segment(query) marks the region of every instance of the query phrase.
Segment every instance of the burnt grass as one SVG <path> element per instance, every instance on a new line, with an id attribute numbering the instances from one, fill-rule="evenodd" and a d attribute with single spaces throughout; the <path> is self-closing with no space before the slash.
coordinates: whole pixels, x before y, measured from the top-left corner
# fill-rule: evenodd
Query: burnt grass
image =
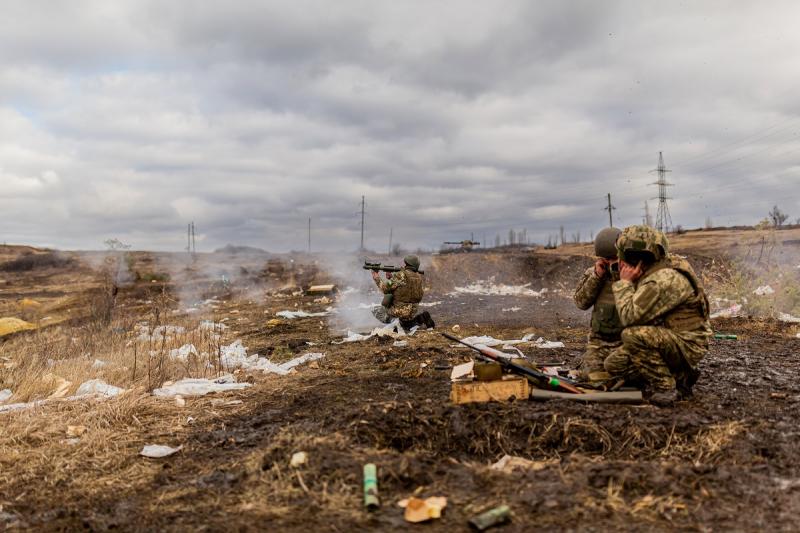
<path id="1" fill-rule="evenodd" d="M 567 401 L 492 403 L 455 406 L 449 402 L 449 367 L 468 356 L 434 333 L 417 334 L 408 347 L 394 347 L 391 340 L 375 339 L 359 343 L 323 346 L 327 355 L 317 366 L 284 378 L 273 377 L 238 396 L 245 405 L 234 414 L 196 425 L 184 442 L 185 450 L 163 462 L 154 476 L 103 490 L 71 484 L 25 487 L 26 497 L 8 509 L 27 529 L 156 530 L 386 531 L 393 530 L 466 531 L 468 518 L 503 503 L 512 507 L 513 519 L 502 531 L 559 530 L 607 531 L 726 530 L 796 530 L 800 524 L 800 464 L 796 451 L 800 389 L 799 339 L 793 338 L 788 325 L 768 320 L 731 319 L 714 321 L 715 330 L 739 334 L 738 341 L 713 341 L 693 397 L 670 408 L 572 403 Z M 548 351 L 540 356 L 576 364 L 584 344 L 586 315 L 574 312 L 565 296 L 551 295 L 547 307 L 539 299 L 468 297 L 464 306 L 442 294 L 445 304 L 431 309 L 443 329 L 462 324 L 462 335 L 483 333 L 506 339 L 532 329 L 546 338 L 564 340 L 566 348 Z M 397 501 L 412 494 L 448 496 L 448 506 L 440 520 L 416 526 L 404 523 Z M 362 509 L 361 468 L 367 461 L 377 463 L 382 507 L 371 514 Z M 298 339 L 326 342 L 332 340 L 315 319 L 298 321 L 280 332 L 280 343 Z M 488 468 L 506 453 L 537 461 L 539 467 L 503 472 Z M 306 450 L 309 462 L 296 470 L 287 465 L 292 453 Z M 274 340 L 254 330 L 248 344 L 269 347 Z M 502 309 L 516 303 L 527 308 L 501 321 Z M 3 487 L 4 501 L 24 487 Z"/>

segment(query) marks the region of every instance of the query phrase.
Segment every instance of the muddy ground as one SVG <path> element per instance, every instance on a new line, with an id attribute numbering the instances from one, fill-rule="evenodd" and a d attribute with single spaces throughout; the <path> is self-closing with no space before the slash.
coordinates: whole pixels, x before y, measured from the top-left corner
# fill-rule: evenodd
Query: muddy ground
<path id="1" fill-rule="evenodd" d="M 739 334 L 738 341 L 713 341 L 694 398 L 667 409 L 648 406 L 580 405 L 565 401 L 494 403 L 455 406 L 449 403 L 449 366 L 467 360 L 467 351 L 452 347 L 435 331 L 422 331 L 408 338 L 408 347 L 393 347 L 394 338 L 339 344 L 343 324 L 317 317 L 292 320 L 270 328 L 264 323 L 281 309 L 324 310 L 327 304 L 280 287 L 291 276 L 293 283 L 335 281 L 336 276 L 317 266 L 287 273 L 274 265 L 219 288 L 206 280 L 222 303 L 210 313 L 215 320 L 232 319 L 232 332 L 253 352 L 287 358 L 314 348 L 327 356 L 289 376 L 238 375 L 255 383 L 245 391 L 187 400 L 186 408 L 144 395 L 94 404 L 61 404 L 26 413 L 0 416 L 19 433 L 2 461 L 0 527 L 59 530 L 163 530 L 382 531 L 393 530 L 464 531 L 471 516 L 500 504 L 510 505 L 514 517 L 503 531 L 554 530 L 796 530 L 800 524 L 800 464 L 796 452 L 800 375 L 796 326 L 765 319 L 715 319 L 714 330 Z M 566 343 L 566 348 L 546 350 L 520 345 L 531 359 L 577 364 L 584 345 L 587 315 L 573 309 L 570 287 L 590 261 L 587 257 L 526 254 L 427 258 L 431 290 L 426 299 L 439 304 L 429 308 L 442 332 L 458 324 L 461 336 L 484 334 L 511 340 L 529 332 Z M 448 505 L 440 520 L 414 526 L 404 523 L 398 501 L 413 494 L 447 496 Z M 452 294 L 454 287 L 493 276 L 498 283 L 530 283 L 531 290 L 548 289 L 541 297 Z M 107 420 L 107 441 L 101 444 L 59 445 L 64 425 L 98 417 Z M 382 507 L 372 514 L 362 510 L 361 467 L 366 462 L 377 463 Z M 125 288 L 119 304 L 135 314 L 159 281 Z M 157 462 L 137 456 L 143 443 L 183 444 L 180 453 Z M 537 467 L 506 472 L 488 468 L 506 453 L 537 461 Z M 295 451 L 307 451 L 309 463 L 295 470 L 287 464 Z M 254 287 L 269 296 L 254 299 Z M 15 293 L 25 294 L 19 277 Z"/>

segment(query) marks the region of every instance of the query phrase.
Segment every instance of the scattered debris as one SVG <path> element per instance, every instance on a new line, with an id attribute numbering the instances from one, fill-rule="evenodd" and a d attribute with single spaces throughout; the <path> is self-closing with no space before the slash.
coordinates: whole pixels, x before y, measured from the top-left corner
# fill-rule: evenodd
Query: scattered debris
<path id="1" fill-rule="evenodd" d="M 208 320 L 205 320 L 200 322 L 197 329 L 201 330 L 214 331 L 223 331 L 230 327 L 220 322 L 216 322 Z"/>
<path id="2" fill-rule="evenodd" d="M 176 406 L 181 407 L 185 407 L 186 403 L 185 399 L 180 395 L 175 395 L 175 400 Z"/>
<path id="3" fill-rule="evenodd" d="M 714 335 L 714 339 L 721 340 L 737 340 L 738 336 L 735 334 L 727 334 L 715 333 Z"/>
<path id="4" fill-rule="evenodd" d="M 475 295 L 523 296 L 542 297 L 549 291 L 546 288 L 536 291 L 529 288 L 531 283 L 516 286 L 494 283 L 493 277 L 486 281 L 478 281 L 464 287 L 455 287 L 453 292 L 448 295 L 470 294 Z"/>
<path id="5" fill-rule="evenodd" d="M 185 333 L 185 328 L 181 326 L 165 325 L 156 327 L 151 330 L 149 326 L 145 324 L 138 324 L 135 329 L 139 332 L 137 340 L 141 342 L 160 341 L 166 338 L 174 337 L 174 336 Z"/>
<path id="6" fill-rule="evenodd" d="M 451 375 L 450 377 L 451 381 L 457 381 L 461 380 L 470 379 L 474 376 L 474 360 L 469 361 L 469 362 L 457 365 L 452 368 Z"/>
<path id="7" fill-rule="evenodd" d="M 145 457 L 152 458 L 160 458 L 167 457 L 176 453 L 184 447 L 182 445 L 175 448 L 169 446 L 161 445 L 145 445 L 140 452 L 140 455 Z"/>
<path id="8" fill-rule="evenodd" d="M 461 328 L 460 325 L 456 324 L 457 325 L 452 326 L 451 330 L 454 332 L 456 332 L 460 331 Z"/>
<path id="9" fill-rule="evenodd" d="M 421 307 L 432 307 L 440 305 L 444 302 L 441 301 L 435 301 L 431 302 L 422 302 L 418 305 Z"/>
<path id="10" fill-rule="evenodd" d="M 288 310 L 284 311 L 276 312 L 276 316 L 283 318 L 290 319 L 302 318 L 311 317 L 317 317 L 328 316 L 329 312 L 326 311 L 322 312 L 311 313 L 303 311 L 291 311 Z"/>
<path id="11" fill-rule="evenodd" d="M 509 522 L 511 518 L 510 508 L 506 505 L 503 505 L 487 511 L 469 520 L 469 525 L 473 528 L 479 531 L 483 531 L 497 525 L 500 525 Z"/>
<path id="12" fill-rule="evenodd" d="M 364 503 L 365 507 L 370 511 L 376 510 L 380 505 L 378 494 L 377 477 L 377 470 L 376 465 L 372 463 L 364 464 L 363 471 L 363 481 Z"/>
<path id="13" fill-rule="evenodd" d="M 778 320 L 789 323 L 800 323 L 800 318 L 794 316 L 790 314 L 781 312 L 778 316 Z"/>
<path id="14" fill-rule="evenodd" d="M 715 312 L 710 315 L 710 318 L 729 318 L 736 317 L 740 316 L 742 309 L 742 305 L 737 303 L 733 303 L 729 307 Z"/>
<path id="15" fill-rule="evenodd" d="M 757 288 L 753 291 L 754 294 L 760 296 L 771 295 L 775 293 L 774 289 L 770 286 L 769 285 L 765 285 Z"/>
<path id="16" fill-rule="evenodd" d="M 393 347 L 407 347 L 408 345 L 408 341 L 402 340 L 404 341 L 396 341 L 393 343 Z"/>
<path id="17" fill-rule="evenodd" d="M 521 457 L 513 456 L 507 454 L 491 465 L 490 469 L 506 473 L 510 473 L 517 469 L 525 469 L 535 471 L 539 471 L 544 469 L 548 466 L 557 462 L 558 461 L 535 461 L 526 459 Z"/>
<path id="18" fill-rule="evenodd" d="M 472 344 L 481 345 L 489 347 L 500 346 L 507 348 L 517 344 L 528 343 L 533 343 L 536 348 L 546 349 L 561 348 L 565 347 L 564 343 L 559 341 L 548 341 L 541 337 L 535 340 L 536 334 L 527 334 L 522 339 L 508 340 L 502 340 L 489 336 L 474 336 L 461 339 L 465 342 Z M 454 347 L 459 347 L 462 345 L 454 345 Z M 509 356 L 515 357 L 510 354 Z"/>
<path id="19" fill-rule="evenodd" d="M 43 381 L 50 382 L 50 386 L 56 389 L 47 397 L 51 399 L 62 398 L 66 396 L 73 382 L 68 381 L 62 377 L 50 373 L 46 373 L 42 378 Z"/>
<path id="20" fill-rule="evenodd" d="M 79 386 L 74 396 L 77 397 L 94 394 L 105 396 L 117 396 L 126 390 L 112 385 L 110 385 L 101 379 L 93 379 L 85 382 Z"/>
<path id="21" fill-rule="evenodd" d="M 503 307 L 502 312 L 517 312 L 521 310 L 523 308 L 519 307 L 515 306 L 515 307 L 508 308 L 504 308 Z"/>
<path id="22" fill-rule="evenodd" d="M 82 425 L 68 425 L 66 432 L 67 437 L 72 438 L 78 437 L 82 435 L 87 431 L 87 427 Z"/>
<path id="23" fill-rule="evenodd" d="M 337 287 L 333 284 L 327 284 L 323 285 L 315 285 L 310 287 L 306 292 L 307 295 L 324 294 L 333 294 L 337 292 Z"/>
<path id="24" fill-rule="evenodd" d="M 105 361 L 103 361 L 99 359 L 95 359 L 92 365 L 92 368 L 97 369 L 103 368 L 109 365 L 109 363 Z"/>
<path id="25" fill-rule="evenodd" d="M 447 505 L 447 497 L 435 496 L 422 499 L 414 497 L 399 501 L 398 505 L 405 508 L 404 519 L 408 522 L 417 523 L 440 518 L 442 512 Z"/>
<path id="26" fill-rule="evenodd" d="M 0 338 L 23 331 L 36 329 L 36 326 L 30 323 L 15 317 L 5 317 L 0 319 Z"/>
<path id="27" fill-rule="evenodd" d="M 197 350 L 193 344 L 185 344 L 179 348 L 170 350 L 169 357 L 174 360 L 178 360 L 184 362 L 188 361 L 190 355 L 198 356 L 199 355 Z"/>
<path id="28" fill-rule="evenodd" d="M 407 335 L 413 335 L 419 328 L 415 326 L 406 333 L 400 325 L 399 321 L 397 319 L 383 327 L 374 328 L 371 333 L 365 335 L 354 332 L 348 330 L 348 335 L 340 341 L 332 343 L 334 344 L 340 344 L 350 342 L 356 342 L 366 340 L 375 336 L 382 337 L 388 336 L 395 338 L 403 337 Z"/>
<path id="29" fill-rule="evenodd" d="M 293 454 L 290 460 L 290 467 L 296 468 L 303 465 L 307 463 L 308 455 L 306 452 L 302 451 L 301 452 L 297 452 Z"/>
<path id="30" fill-rule="evenodd" d="M 162 397 L 173 397 L 179 395 L 184 397 L 191 396 L 203 396 L 210 393 L 244 389 L 253 385 L 249 383 L 237 383 L 235 379 L 232 375 L 226 375 L 213 380 L 200 378 L 187 378 L 173 383 L 167 382 L 163 387 L 153 390 L 152 395 Z"/>
<path id="31" fill-rule="evenodd" d="M 271 319 L 267 321 L 266 326 L 270 328 L 273 328 L 283 324 L 283 321 L 279 319 Z"/>
<path id="32" fill-rule="evenodd" d="M 2 389 L 4 390 L 0 390 L 0 403 L 4 403 L 5 402 L 13 396 L 13 392 L 9 389 Z"/>

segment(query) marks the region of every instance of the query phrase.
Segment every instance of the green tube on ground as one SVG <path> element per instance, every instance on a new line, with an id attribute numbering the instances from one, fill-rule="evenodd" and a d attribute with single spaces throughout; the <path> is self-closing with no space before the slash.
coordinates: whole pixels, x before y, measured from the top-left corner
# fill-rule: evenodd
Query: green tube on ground
<path id="1" fill-rule="evenodd" d="M 371 511 L 377 509 L 380 505 L 378 496 L 377 479 L 377 472 L 376 465 L 372 463 L 364 464 L 363 472 L 364 506 Z"/>
<path id="2" fill-rule="evenodd" d="M 738 336 L 734 334 L 723 334 L 718 333 L 714 334 L 714 339 L 725 340 L 738 340 Z"/>
<path id="3" fill-rule="evenodd" d="M 483 531 L 491 527 L 510 521 L 511 516 L 510 509 L 507 505 L 503 505 L 485 512 L 469 520 L 469 525 L 473 528 L 479 531 Z"/>

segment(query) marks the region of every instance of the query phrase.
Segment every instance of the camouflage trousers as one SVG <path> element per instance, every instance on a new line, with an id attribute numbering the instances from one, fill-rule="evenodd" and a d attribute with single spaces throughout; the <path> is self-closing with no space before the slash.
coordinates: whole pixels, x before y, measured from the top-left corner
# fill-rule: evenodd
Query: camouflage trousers
<path id="1" fill-rule="evenodd" d="M 578 369 L 582 378 L 588 380 L 590 373 L 601 372 L 605 372 L 604 362 L 611 353 L 622 345 L 621 339 L 613 341 L 606 340 L 594 334 L 590 333 L 588 337 L 586 349 L 584 353 L 582 361 Z"/>
<path id="2" fill-rule="evenodd" d="M 676 389 L 676 378 L 682 374 L 681 368 L 687 363 L 694 368 L 705 353 L 707 346 L 697 345 L 682 338 L 672 330 L 656 326 L 634 326 L 625 329 L 622 334 L 622 345 L 605 359 L 604 368 L 610 375 L 623 377 L 628 381 L 641 380 L 654 391 L 669 391 Z"/>
<path id="3" fill-rule="evenodd" d="M 382 323 L 387 324 L 399 317 L 402 326 L 406 329 L 411 326 L 416 312 L 417 306 L 411 306 L 411 304 L 406 304 L 408 308 L 404 306 L 401 310 L 398 306 L 393 306 L 389 308 L 381 305 L 372 308 L 372 313 L 374 317 Z"/>

